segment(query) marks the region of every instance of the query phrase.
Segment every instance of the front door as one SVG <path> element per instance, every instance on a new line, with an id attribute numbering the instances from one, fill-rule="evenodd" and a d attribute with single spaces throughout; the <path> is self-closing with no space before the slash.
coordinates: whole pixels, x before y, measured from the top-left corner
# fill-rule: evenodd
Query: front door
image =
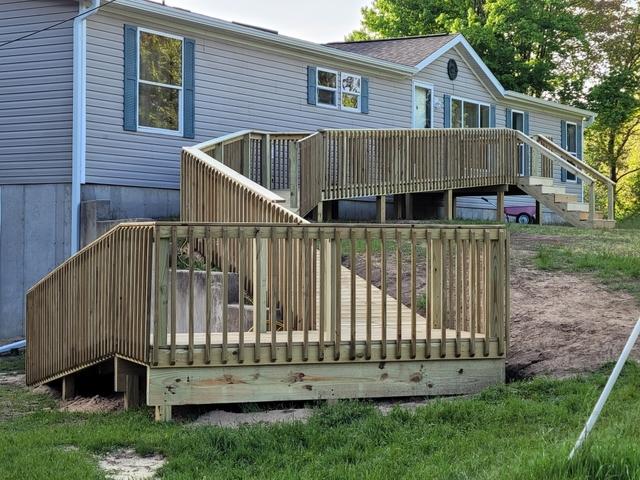
<path id="1" fill-rule="evenodd" d="M 413 128 L 432 128 L 432 106 L 433 92 L 432 87 L 424 85 L 415 85 L 414 90 L 414 97 Z"/>

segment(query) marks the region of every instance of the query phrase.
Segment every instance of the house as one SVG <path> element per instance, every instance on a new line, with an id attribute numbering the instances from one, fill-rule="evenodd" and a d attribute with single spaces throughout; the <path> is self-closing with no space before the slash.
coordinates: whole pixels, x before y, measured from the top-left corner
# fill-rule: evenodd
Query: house
<path id="1" fill-rule="evenodd" d="M 0 338 L 22 335 L 25 290 L 79 248 L 83 219 L 82 203 L 94 202 L 93 222 L 104 208 L 109 219 L 178 217 L 179 160 L 181 148 L 239 130 L 312 131 L 325 128 L 376 129 L 403 128 L 514 128 L 531 135 L 541 134 L 581 158 L 584 128 L 593 120 L 592 112 L 505 90 L 462 35 L 440 35 L 362 42 L 341 42 L 322 45 L 284 36 L 269 30 L 221 20 L 143 0 L 59 0 L 0 0 L 0 207 Z M 583 189 L 571 172 L 557 168 L 554 173 L 555 181 L 580 197 Z M 73 20 L 17 41 L 24 35 L 80 14 Z M 458 205 L 470 210 L 486 203 L 473 197 Z"/>

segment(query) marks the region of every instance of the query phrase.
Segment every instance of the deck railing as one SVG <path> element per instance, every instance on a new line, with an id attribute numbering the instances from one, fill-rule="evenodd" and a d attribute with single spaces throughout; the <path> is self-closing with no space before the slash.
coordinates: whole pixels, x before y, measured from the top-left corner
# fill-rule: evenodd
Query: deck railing
<path id="1" fill-rule="evenodd" d="M 153 224 L 136 224 L 121 224 L 83 249 L 59 266 L 29 289 L 26 298 L 26 335 L 27 341 L 26 370 L 27 384 L 33 384 L 49 380 L 62 373 L 86 366 L 116 354 L 145 363 L 149 356 L 149 313 L 151 292 Z"/>
<path id="2" fill-rule="evenodd" d="M 322 142 L 312 136 L 299 141 L 301 171 L 311 173 L 301 176 L 301 195 L 300 213 L 305 215 L 321 201 L 364 196 L 433 191 L 515 183 L 518 172 L 518 141 L 516 131 L 509 129 L 412 129 L 406 130 L 321 130 Z"/>
<path id="3" fill-rule="evenodd" d="M 248 178 L 270 190 L 288 190 L 294 182 L 297 187 L 297 181 L 291 182 L 292 174 L 290 167 L 290 148 L 298 140 L 307 136 L 307 132 L 268 132 L 248 130 L 244 130 L 224 136 L 193 146 L 197 149 Z"/>
<path id="4" fill-rule="evenodd" d="M 509 311 L 508 284 L 508 237 L 504 227 L 480 227 L 281 224 L 179 224 L 159 223 L 156 227 L 156 257 L 152 361 L 154 365 L 226 365 L 257 363 L 376 361 L 396 359 L 502 356 L 505 352 Z M 237 259 L 228 245 L 234 243 L 244 252 L 234 274 L 228 266 Z M 246 275 L 254 279 L 251 296 L 243 288 Z M 198 277 L 206 278 L 205 285 L 216 284 L 219 288 L 200 288 Z M 181 268 L 177 247 L 186 244 L 185 252 Z M 264 245 L 263 249 L 248 249 L 250 244 Z M 272 261 L 284 256 L 286 263 Z M 259 267 L 252 270 L 247 266 L 250 262 Z M 176 304 L 183 315 L 176 314 Z M 407 277 L 409 282 L 396 281 Z"/>

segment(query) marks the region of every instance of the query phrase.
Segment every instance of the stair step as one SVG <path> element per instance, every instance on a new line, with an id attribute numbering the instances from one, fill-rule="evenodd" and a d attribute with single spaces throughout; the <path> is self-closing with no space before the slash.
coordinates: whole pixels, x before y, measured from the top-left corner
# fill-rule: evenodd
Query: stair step
<path id="1" fill-rule="evenodd" d="M 595 228 L 614 229 L 616 224 L 615 220 L 601 219 L 597 219 L 592 222 L 591 226 Z"/>
<path id="2" fill-rule="evenodd" d="M 556 194 L 554 195 L 554 199 L 555 203 L 573 203 L 577 202 L 577 196 L 572 194 L 568 194 L 564 193 L 566 194 Z"/>
<path id="3" fill-rule="evenodd" d="M 574 203 L 567 203 L 566 208 L 567 211 L 578 212 L 589 212 L 589 204 L 585 203 L 576 202 Z"/>
<path id="4" fill-rule="evenodd" d="M 553 179 L 545 177 L 528 176 L 526 177 L 520 177 L 519 182 L 525 185 L 536 186 L 544 185 L 547 186 L 553 186 Z"/>
<path id="5" fill-rule="evenodd" d="M 579 215 L 580 220 L 589 220 L 589 213 L 587 212 L 580 212 Z M 594 219 L 597 220 L 602 220 L 604 217 L 602 213 L 600 212 L 595 212 L 594 215 Z"/>
<path id="6" fill-rule="evenodd" d="M 566 194 L 566 190 L 565 187 L 549 186 L 539 186 L 541 193 L 546 194 L 562 195 Z"/>

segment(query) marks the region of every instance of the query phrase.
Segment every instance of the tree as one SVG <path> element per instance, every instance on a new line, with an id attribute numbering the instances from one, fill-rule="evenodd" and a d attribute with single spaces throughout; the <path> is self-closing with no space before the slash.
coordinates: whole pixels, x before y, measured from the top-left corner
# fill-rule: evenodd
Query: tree
<path id="1" fill-rule="evenodd" d="M 350 34 L 347 38 L 353 40 L 361 39 L 458 32 L 463 34 L 506 88 L 539 96 L 554 90 L 553 73 L 562 58 L 569 56 L 570 50 L 582 46 L 584 39 L 579 12 L 572 8 L 571 0 L 539 0 L 526 2 L 517 0 L 375 0 L 372 6 L 362 8 L 362 28 Z"/>
<path id="2" fill-rule="evenodd" d="M 640 143 L 640 14 L 636 7 L 622 21 L 622 27 L 618 31 L 607 36 L 600 46 L 602 75 L 595 79 L 598 83 L 592 88 L 587 97 L 589 108 L 597 113 L 596 120 L 587 133 L 587 149 L 590 163 L 607 173 L 610 179 L 617 182 L 616 193 L 617 207 L 621 213 L 633 210 L 640 202 L 640 196 L 636 184 L 640 169 L 637 157 L 632 154 Z"/>

